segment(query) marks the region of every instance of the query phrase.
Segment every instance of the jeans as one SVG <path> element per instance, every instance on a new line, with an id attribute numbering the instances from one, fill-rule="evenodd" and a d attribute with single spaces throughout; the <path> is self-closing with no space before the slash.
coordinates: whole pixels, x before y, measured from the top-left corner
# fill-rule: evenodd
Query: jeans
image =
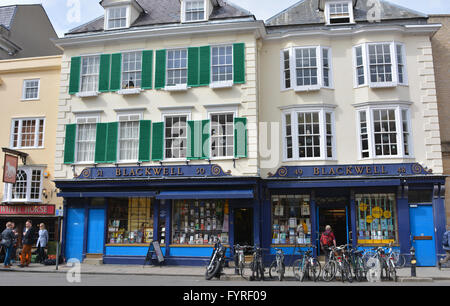
<path id="1" fill-rule="evenodd" d="M 13 248 L 14 248 L 12 244 L 10 247 L 5 247 L 6 253 L 5 257 L 4 266 L 8 266 L 11 265 L 11 257 Z"/>

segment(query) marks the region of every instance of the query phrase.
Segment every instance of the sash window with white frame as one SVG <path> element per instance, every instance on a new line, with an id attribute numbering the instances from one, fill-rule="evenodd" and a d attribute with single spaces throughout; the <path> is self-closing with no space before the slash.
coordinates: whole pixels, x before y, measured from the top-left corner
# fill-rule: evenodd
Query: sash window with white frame
<path id="1" fill-rule="evenodd" d="M 212 72 L 211 74 L 213 83 L 218 83 L 230 81 L 233 82 L 233 47 L 231 44 L 226 46 L 215 46 L 211 47 L 212 64 L 211 67 Z"/>
<path id="2" fill-rule="evenodd" d="M 360 158 L 364 159 L 369 158 L 388 158 L 392 157 L 403 158 L 401 157 L 411 158 L 412 152 L 410 121 L 409 108 L 402 106 L 391 106 L 383 107 L 367 107 L 363 109 L 358 109 L 359 142 Z"/>
<path id="3" fill-rule="evenodd" d="M 185 159 L 187 156 L 187 127 L 188 115 L 168 115 L 164 117 L 165 127 L 165 159 Z"/>
<path id="4" fill-rule="evenodd" d="M 185 0 L 184 7 L 184 21 L 187 22 L 197 21 L 201 21 L 205 20 L 205 1 L 203 0 Z"/>
<path id="5" fill-rule="evenodd" d="M 13 119 L 12 125 L 11 142 L 11 147 L 14 149 L 39 148 L 43 148 L 44 136 L 44 132 L 45 118 L 28 118 L 26 119 Z"/>
<path id="6" fill-rule="evenodd" d="M 281 82 L 282 90 L 293 89 L 297 91 L 319 90 L 321 88 L 331 88 L 333 83 L 332 79 L 331 48 L 316 46 L 313 47 L 296 47 L 282 50 L 280 59 L 282 80 Z"/>
<path id="7" fill-rule="evenodd" d="M 339 24 L 354 23 L 354 16 L 352 4 L 352 1 L 348 1 L 332 2 L 328 1 L 325 6 L 325 16 L 327 25 L 334 24 Z"/>
<path id="8" fill-rule="evenodd" d="M 138 160 L 139 148 L 139 132 L 141 116 L 140 114 L 118 114 L 119 127 L 118 148 L 118 160 L 121 162 L 135 162 Z"/>
<path id="9" fill-rule="evenodd" d="M 88 56 L 82 57 L 81 64 L 81 81 L 80 92 L 97 92 L 99 87 L 99 79 L 100 59 L 100 55 L 94 56 Z"/>
<path id="10" fill-rule="evenodd" d="M 107 11 L 107 21 L 106 25 L 108 30 L 126 28 L 127 26 L 127 7 L 115 7 L 113 8 L 108 8 Z"/>
<path id="11" fill-rule="evenodd" d="M 122 89 L 126 89 L 141 88 L 142 74 L 142 51 L 137 52 L 130 52 L 122 53 Z"/>
<path id="12" fill-rule="evenodd" d="M 211 158 L 230 157 L 234 157 L 234 121 L 235 113 L 215 113 L 210 115 L 211 121 Z"/>
<path id="13" fill-rule="evenodd" d="M 23 91 L 22 100 L 37 100 L 39 99 L 40 79 L 34 79 L 30 80 L 24 80 L 23 85 Z"/>
<path id="14" fill-rule="evenodd" d="M 93 116 L 91 117 L 78 117 L 76 120 L 77 125 L 76 148 L 76 162 L 81 163 L 85 162 L 88 163 L 93 163 L 95 159 L 96 132 L 97 124 L 99 121 L 98 117 Z"/>
<path id="15" fill-rule="evenodd" d="M 18 170 L 16 177 L 16 184 L 5 184 L 3 202 L 30 202 L 37 203 L 41 202 L 42 187 L 43 175 L 43 167 L 33 166 L 21 166 Z"/>
<path id="16" fill-rule="evenodd" d="M 334 117 L 334 111 L 330 108 L 325 108 L 303 109 L 285 110 L 283 115 L 284 153 L 285 160 L 319 160 L 333 159 L 335 154 Z"/>
<path id="17" fill-rule="evenodd" d="M 395 42 L 385 42 L 381 43 L 368 43 L 360 45 L 354 47 L 354 69 L 355 87 L 365 86 L 368 85 L 372 88 L 394 87 L 400 85 L 407 85 L 406 59 L 405 48 L 404 44 Z"/>
<path id="18" fill-rule="evenodd" d="M 181 49 L 177 50 L 167 50 L 167 85 L 170 86 L 180 85 L 187 84 L 187 71 L 188 73 L 187 64 L 187 49 Z"/>

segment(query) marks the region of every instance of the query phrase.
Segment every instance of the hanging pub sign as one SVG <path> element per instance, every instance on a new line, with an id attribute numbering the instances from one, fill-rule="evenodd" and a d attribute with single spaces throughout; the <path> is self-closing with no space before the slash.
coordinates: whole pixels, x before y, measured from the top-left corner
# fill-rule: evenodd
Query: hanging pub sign
<path id="1" fill-rule="evenodd" d="M 7 154 L 5 154 L 3 178 L 3 183 L 7 183 L 14 184 L 16 183 L 16 179 L 18 167 L 18 157 Z"/>

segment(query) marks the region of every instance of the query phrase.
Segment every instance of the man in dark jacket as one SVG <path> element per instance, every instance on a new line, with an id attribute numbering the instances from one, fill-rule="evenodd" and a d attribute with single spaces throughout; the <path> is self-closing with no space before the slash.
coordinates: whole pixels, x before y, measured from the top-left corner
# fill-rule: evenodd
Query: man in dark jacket
<path id="1" fill-rule="evenodd" d="M 443 248 L 446 253 L 446 257 L 438 263 L 439 267 L 440 270 L 443 263 L 444 264 L 450 261 L 450 226 L 447 226 L 447 230 L 444 234 L 443 239 Z"/>
<path id="2" fill-rule="evenodd" d="M 28 266 L 31 262 L 31 254 L 33 242 L 32 223 L 29 219 L 26 223 L 26 225 L 22 238 L 22 244 L 23 246 L 21 256 L 21 263 L 18 267 L 24 267 Z"/>
<path id="3" fill-rule="evenodd" d="M 1 237 L 1 242 L 3 247 L 5 248 L 6 252 L 4 264 L 4 268 L 10 268 L 11 266 L 11 255 L 14 244 L 15 235 L 14 234 L 12 230 L 12 224 L 13 223 L 9 222 L 6 225 L 6 229 L 2 232 Z"/>

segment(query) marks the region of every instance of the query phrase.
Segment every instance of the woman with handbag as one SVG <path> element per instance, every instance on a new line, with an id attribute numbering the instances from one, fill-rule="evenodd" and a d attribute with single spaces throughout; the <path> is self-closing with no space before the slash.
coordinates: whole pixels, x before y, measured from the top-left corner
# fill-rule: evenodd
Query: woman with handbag
<path id="1" fill-rule="evenodd" d="M 1 239 L 2 237 L 1 242 L 2 246 L 6 249 L 6 252 L 4 264 L 3 268 L 10 268 L 11 266 L 11 255 L 14 244 L 15 235 L 14 234 L 12 228 L 12 224 L 13 223 L 9 222 L 6 225 L 6 229 L 2 232 Z"/>
<path id="2" fill-rule="evenodd" d="M 48 231 L 46 230 L 45 225 L 44 223 L 41 223 L 39 227 L 40 227 L 39 233 L 39 237 L 36 245 L 38 249 L 37 252 L 38 252 L 39 260 L 40 263 L 43 263 L 46 258 L 45 253 L 45 247 L 46 247 L 48 243 L 49 237 Z"/>

